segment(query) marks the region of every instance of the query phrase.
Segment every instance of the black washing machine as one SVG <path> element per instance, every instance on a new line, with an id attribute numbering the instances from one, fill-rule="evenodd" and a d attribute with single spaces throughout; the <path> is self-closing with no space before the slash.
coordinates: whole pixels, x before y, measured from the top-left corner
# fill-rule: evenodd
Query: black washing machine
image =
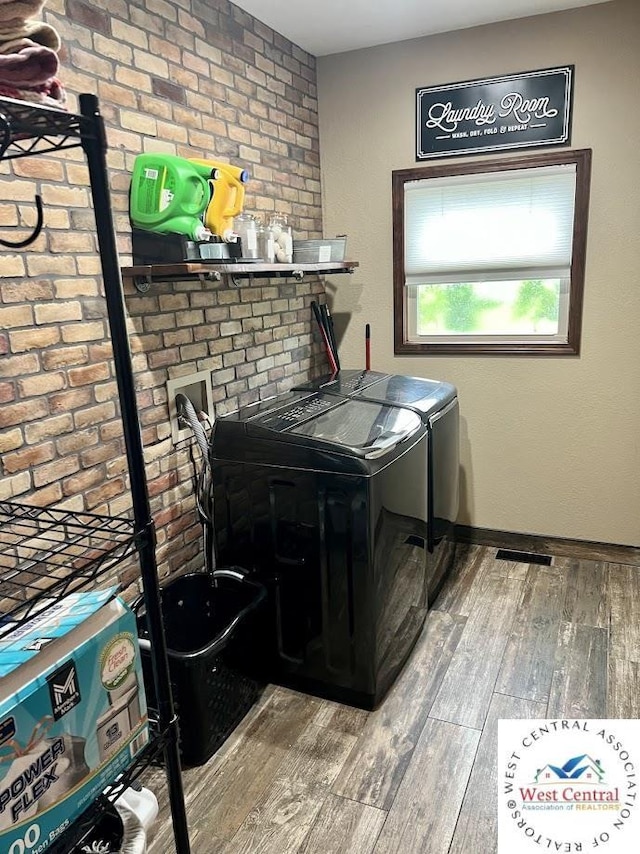
<path id="1" fill-rule="evenodd" d="M 266 660 L 269 679 L 367 708 L 374 708 L 394 680 L 421 631 L 428 607 L 426 551 L 423 546 L 429 518 L 427 479 L 428 428 L 412 409 L 361 399 L 350 399 L 322 393 L 290 392 L 215 421 L 210 448 L 217 557 L 221 565 L 241 565 L 258 573 L 270 590 L 270 614 L 265 639 L 257 639 L 256 658 Z"/>
<path id="2" fill-rule="evenodd" d="M 459 408 L 456 388 L 451 384 L 434 380 L 362 370 L 342 370 L 335 376 L 326 376 L 297 388 L 303 391 L 319 391 L 352 398 L 373 400 L 409 407 L 419 414 L 428 430 L 427 479 L 428 492 L 427 503 L 429 515 L 425 543 L 428 553 L 428 588 L 430 604 L 434 601 L 453 564 L 455 547 L 454 529 L 459 507 Z"/>

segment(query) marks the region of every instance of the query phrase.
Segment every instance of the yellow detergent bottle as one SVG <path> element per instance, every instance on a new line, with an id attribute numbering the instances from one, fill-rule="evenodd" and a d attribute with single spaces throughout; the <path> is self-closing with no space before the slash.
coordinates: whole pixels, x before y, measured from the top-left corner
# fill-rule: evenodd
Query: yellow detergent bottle
<path id="1" fill-rule="evenodd" d="M 213 235 L 203 222 L 203 217 L 211 199 L 210 179 L 215 172 L 214 166 L 171 155 L 150 153 L 138 155 L 134 162 L 130 196 L 130 216 L 133 227 L 162 234 L 175 233 L 184 235 L 194 240 L 208 240 Z"/>
<path id="2" fill-rule="evenodd" d="M 245 169 L 226 163 L 211 160 L 193 159 L 189 161 L 198 166 L 207 168 L 211 171 L 217 170 L 217 177 L 211 179 L 212 196 L 204 215 L 204 223 L 209 230 L 226 241 L 233 239 L 233 218 L 243 211 L 245 192 L 245 185 L 249 179 L 249 174 Z"/>

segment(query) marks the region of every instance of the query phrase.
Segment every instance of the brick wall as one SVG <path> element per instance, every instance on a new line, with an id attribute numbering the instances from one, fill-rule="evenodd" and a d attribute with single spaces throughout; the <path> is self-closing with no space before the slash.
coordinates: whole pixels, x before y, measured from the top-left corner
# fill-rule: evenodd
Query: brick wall
<path id="1" fill-rule="evenodd" d="M 253 176 L 246 193 L 245 211 L 286 211 L 297 237 L 320 236 L 322 231 L 315 66 L 314 58 L 226 0 L 149 0 L 145 2 L 49 0 L 43 17 L 59 30 L 63 41 L 61 78 L 69 94 L 69 108 L 75 112 L 79 92 L 97 93 L 108 130 L 110 181 L 122 264 L 131 263 L 128 212 L 129 177 L 136 153 L 152 151 L 216 158 L 245 165 Z M 33 223 L 32 196 L 39 191 L 44 199 L 46 228 L 33 246 L 21 251 L 0 250 L 0 497 L 108 513 L 128 513 L 130 504 L 118 403 L 85 164 L 80 150 L 69 151 L 0 164 L 0 226 Z M 124 282 L 152 508 L 158 531 L 158 553 L 162 573 L 201 565 L 200 531 L 194 512 L 191 451 L 187 444 L 173 445 L 167 410 L 166 380 L 196 371 L 210 371 L 218 415 L 293 384 L 325 366 L 311 329 L 309 305 L 312 298 L 324 299 L 323 282 L 313 279 L 299 283 L 284 279 L 241 284 L 192 281 L 157 284 L 143 295 Z"/>

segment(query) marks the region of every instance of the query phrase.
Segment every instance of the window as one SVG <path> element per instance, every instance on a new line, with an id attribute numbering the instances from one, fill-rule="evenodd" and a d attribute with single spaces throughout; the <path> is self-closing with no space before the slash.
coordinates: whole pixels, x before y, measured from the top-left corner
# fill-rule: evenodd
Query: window
<path id="1" fill-rule="evenodd" d="M 393 171 L 394 325 L 395 353 L 488 353 L 572 355 L 579 354 L 591 156 L 590 150 L 557 152 L 481 163 L 425 167 Z"/>

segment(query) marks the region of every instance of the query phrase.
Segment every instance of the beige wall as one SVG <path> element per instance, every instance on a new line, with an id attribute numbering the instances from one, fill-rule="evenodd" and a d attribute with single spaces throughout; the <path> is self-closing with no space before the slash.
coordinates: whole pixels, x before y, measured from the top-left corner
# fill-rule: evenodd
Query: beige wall
<path id="1" fill-rule="evenodd" d="M 321 157 L 325 234 L 348 233 L 348 256 L 360 260 L 360 269 L 353 277 L 328 283 L 340 327 L 348 321 L 341 346 L 343 367 L 361 367 L 364 360 L 364 324 L 372 323 L 372 368 L 446 380 L 458 386 L 462 418 L 462 501 L 459 522 L 481 527 L 633 545 L 640 544 L 640 79 L 640 4 L 635 0 L 616 0 L 597 6 L 404 42 L 319 59 L 318 69 Z M 576 65 L 572 147 L 594 150 L 581 357 L 575 358 L 393 357 L 392 313 L 391 170 L 414 165 L 414 91 L 416 87 L 565 64 Z"/>

